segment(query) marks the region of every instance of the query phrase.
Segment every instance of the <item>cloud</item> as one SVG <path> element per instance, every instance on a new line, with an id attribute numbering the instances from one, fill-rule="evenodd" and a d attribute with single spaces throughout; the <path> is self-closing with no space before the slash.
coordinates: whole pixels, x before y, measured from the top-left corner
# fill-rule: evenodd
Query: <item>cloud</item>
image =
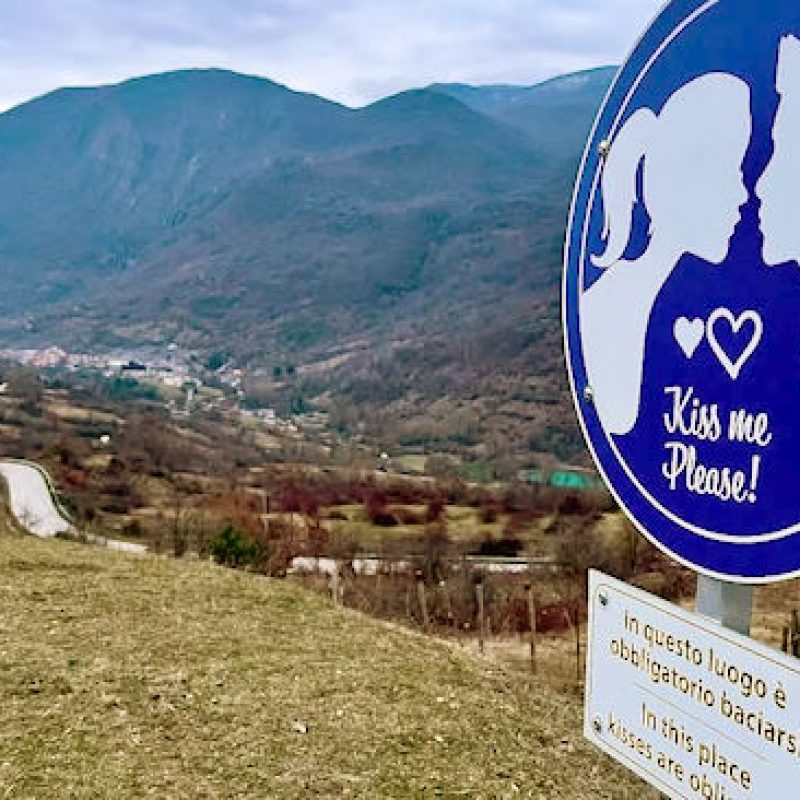
<path id="1" fill-rule="evenodd" d="M 0 28 L 0 109 L 61 86 L 107 83 L 142 74 L 189 67 L 218 66 L 263 76 L 352 105 L 360 105 L 391 93 L 437 81 L 532 83 L 564 72 L 621 61 L 643 27 L 661 5 L 661 0 L 384 0 L 112 0 L 5 0 Z"/>

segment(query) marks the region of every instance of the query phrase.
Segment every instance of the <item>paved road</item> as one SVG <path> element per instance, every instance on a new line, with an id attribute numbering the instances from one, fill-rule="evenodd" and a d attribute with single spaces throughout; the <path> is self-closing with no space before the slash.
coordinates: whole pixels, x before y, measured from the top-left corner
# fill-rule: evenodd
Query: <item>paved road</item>
<path id="1" fill-rule="evenodd" d="M 112 550 L 138 555 L 143 555 L 148 552 L 147 547 L 141 544 L 117 540 L 109 539 L 98 535 L 86 534 L 86 542 L 92 544 Z"/>
<path id="2" fill-rule="evenodd" d="M 62 514 L 54 502 L 48 485 L 42 472 L 33 465 L 28 463 L 8 460 L 0 460 L 0 476 L 5 479 L 8 487 L 12 513 L 26 530 L 37 536 L 47 538 L 73 530 L 73 526 Z M 99 536 L 87 535 L 86 539 L 88 543 L 106 547 L 110 549 L 136 554 L 143 554 L 147 552 L 145 545 L 107 539 Z"/>
<path id="3" fill-rule="evenodd" d="M 51 537 L 70 530 L 71 525 L 59 512 L 53 502 L 48 486 L 42 473 L 33 466 L 23 463 L 7 461 L 0 461 L 0 474 L 6 481 L 8 486 L 12 513 L 26 530 L 40 537 Z"/>

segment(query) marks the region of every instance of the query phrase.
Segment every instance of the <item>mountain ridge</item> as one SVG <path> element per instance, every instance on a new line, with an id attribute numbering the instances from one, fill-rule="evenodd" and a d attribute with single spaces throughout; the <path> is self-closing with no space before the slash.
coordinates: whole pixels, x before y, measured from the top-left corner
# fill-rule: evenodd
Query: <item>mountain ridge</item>
<path id="1" fill-rule="evenodd" d="M 513 391 L 526 369 L 539 383 L 521 394 L 550 427 L 559 414 L 541 411 L 541 386 L 563 412 L 566 391 L 558 362 L 558 292 L 561 244 L 572 182 L 588 128 L 612 76 L 610 70 L 597 70 L 524 90 L 525 102 L 479 101 L 482 90 L 474 87 L 467 104 L 440 85 L 402 92 L 355 110 L 260 78 L 219 70 L 192 70 L 145 77 L 97 89 L 57 91 L 0 115 L 0 276 L 8 289 L 0 299 L 0 338 L 7 343 L 52 343 L 85 350 L 175 342 L 201 353 L 223 349 L 244 366 L 269 371 L 274 364 L 319 362 L 364 340 L 370 345 L 342 369 L 302 389 L 307 395 L 339 392 L 343 402 L 365 394 L 387 395 L 369 364 L 389 375 L 397 372 L 398 341 L 410 371 L 399 371 L 392 388 L 398 400 L 469 394 L 469 373 L 481 392 Z M 507 352 L 505 363 L 495 363 L 492 353 Z"/>

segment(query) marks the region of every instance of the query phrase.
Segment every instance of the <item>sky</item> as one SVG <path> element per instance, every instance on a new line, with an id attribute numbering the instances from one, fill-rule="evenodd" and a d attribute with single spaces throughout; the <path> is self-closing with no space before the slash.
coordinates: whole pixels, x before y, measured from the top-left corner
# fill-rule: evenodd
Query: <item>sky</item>
<path id="1" fill-rule="evenodd" d="M 1 0 L 0 12 L 0 111 L 59 87 L 111 83 L 140 75 L 192 67 L 220 67 L 262 76 L 357 107 L 405 89 L 441 82 L 530 84 L 567 72 L 621 62 L 647 24 L 663 4 L 662 0 Z"/>

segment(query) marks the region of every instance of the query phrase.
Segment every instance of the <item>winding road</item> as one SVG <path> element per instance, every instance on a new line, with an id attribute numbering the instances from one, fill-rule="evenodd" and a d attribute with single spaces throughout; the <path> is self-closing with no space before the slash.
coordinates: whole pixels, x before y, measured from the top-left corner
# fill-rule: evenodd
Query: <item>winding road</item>
<path id="1" fill-rule="evenodd" d="M 67 533 L 72 527 L 55 505 L 44 473 L 33 465 L 23 462 L 0 460 L 0 473 L 7 483 L 12 512 L 20 524 L 29 532 L 40 537 L 53 537 L 60 533 Z"/>
<path id="2" fill-rule="evenodd" d="M 6 482 L 8 487 L 11 510 L 20 525 L 31 534 L 44 538 L 49 538 L 74 531 L 74 527 L 58 504 L 54 496 L 49 478 L 43 469 L 30 462 L 5 459 L 0 461 L 0 475 Z M 93 535 L 86 535 L 86 542 L 119 551 L 135 554 L 145 554 L 148 548 L 139 544 L 112 540 Z"/>

